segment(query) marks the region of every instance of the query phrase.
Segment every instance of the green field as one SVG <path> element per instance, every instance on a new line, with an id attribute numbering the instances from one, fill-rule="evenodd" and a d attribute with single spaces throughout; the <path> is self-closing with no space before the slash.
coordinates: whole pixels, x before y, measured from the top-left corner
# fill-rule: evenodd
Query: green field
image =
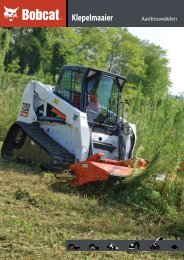
<path id="1" fill-rule="evenodd" d="M 3 259 L 183 259 L 184 254 L 180 252 L 176 253 L 152 253 L 144 252 L 136 253 L 116 252 L 112 253 L 96 252 L 66 252 L 65 247 L 65 241 L 68 239 L 153 239 L 161 236 L 165 239 L 175 239 L 174 235 L 175 231 L 173 227 L 173 236 L 171 231 L 168 227 L 167 216 L 162 216 L 157 213 L 151 215 L 146 205 L 142 208 L 137 205 L 132 203 L 125 203 L 121 187 L 109 187 L 102 191 L 99 190 L 99 185 L 86 186 L 85 188 L 72 189 L 66 184 L 60 183 L 52 174 L 41 172 L 39 168 L 35 167 L 16 164 L 12 162 L 4 162 L 0 159 L 0 181 L 1 185 L 0 198 L 0 207 L 1 211 L 0 220 L 0 258 Z"/>

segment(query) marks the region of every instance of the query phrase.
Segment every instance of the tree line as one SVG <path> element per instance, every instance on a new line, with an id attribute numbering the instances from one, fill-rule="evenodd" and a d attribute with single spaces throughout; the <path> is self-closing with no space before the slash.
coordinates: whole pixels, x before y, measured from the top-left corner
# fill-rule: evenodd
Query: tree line
<path id="1" fill-rule="evenodd" d="M 0 76 L 4 71 L 32 75 L 36 75 L 40 78 L 47 78 L 50 83 L 55 83 L 62 65 L 81 65 L 94 67 L 105 70 L 111 71 L 127 77 L 128 93 L 130 97 L 138 92 L 145 96 L 155 96 L 160 97 L 166 94 L 170 85 L 169 75 L 170 71 L 168 64 L 167 53 L 161 47 L 147 41 L 143 41 L 134 36 L 125 28 L 107 28 L 95 27 L 87 28 L 24 28 L 0 29 L 0 43 L 1 47 L 0 54 Z"/>

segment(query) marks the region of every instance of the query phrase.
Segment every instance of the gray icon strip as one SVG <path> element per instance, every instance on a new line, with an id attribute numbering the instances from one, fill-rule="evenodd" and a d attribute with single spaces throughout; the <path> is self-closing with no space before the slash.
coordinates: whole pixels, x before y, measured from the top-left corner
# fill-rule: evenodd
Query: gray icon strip
<path id="1" fill-rule="evenodd" d="M 69 251 L 158 251 L 184 251 L 184 240 L 162 240 L 162 238 L 157 238 L 159 239 L 151 240 L 99 240 L 67 240 L 66 243 L 66 250 Z"/>

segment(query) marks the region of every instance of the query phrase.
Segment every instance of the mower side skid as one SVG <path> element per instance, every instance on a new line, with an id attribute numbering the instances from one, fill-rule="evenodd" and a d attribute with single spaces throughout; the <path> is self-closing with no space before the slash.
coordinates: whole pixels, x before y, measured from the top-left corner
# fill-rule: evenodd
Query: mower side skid
<path id="1" fill-rule="evenodd" d="M 98 153 L 91 156 L 85 161 L 77 163 L 72 164 L 69 168 L 70 171 L 74 173 L 76 179 L 71 181 L 70 183 L 71 187 L 80 186 L 86 183 L 91 182 L 107 180 L 109 176 L 124 177 L 130 176 L 132 172 L 135 159 L 124 161 L 120 161 L 105 159 L 104 161 L 102 153 Z M 146 162 L 141 159 L 136 163 L 136 168 L 145 167 L 146 167 Z"/>

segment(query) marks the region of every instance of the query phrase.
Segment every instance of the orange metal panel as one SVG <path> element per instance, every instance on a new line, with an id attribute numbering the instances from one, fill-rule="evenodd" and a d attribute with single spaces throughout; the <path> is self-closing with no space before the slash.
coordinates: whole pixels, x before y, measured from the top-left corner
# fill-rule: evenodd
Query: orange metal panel
<path id="1" fill-rule="evenodd" d="M 93 162 L 93 165 L 95 165 L 99 168 L 100 168 L 109 173 L 109 175 L 122 177 L 126 177 L 130 175 L 132 171 L 132 168 L 120 166 L 108 164 L 101 163 L 95 162 Z"/>
<path id="2" fill-rule="evenodd" d="M 86 183 L 90 182 L 107 180 L 109 176 L 109 175 L 122 177 L 126 177 L 130 175 L 132 171 L 132 168 L 107 164 L 97 162 L 83 161 L 85 162 L 76 163 L 70 166 L 70 170 L 73 171 L 76 177 L 76 180 L 71 181 L 70 184 L 72 187 L 76 186 L 80 186 Z"/>
<path id="3" fill-rule="evenodd" d="M 109 174 L 107 171 L 100 167 L 99 167 L 92 162 L 88 161 L 83 161 L 85 162 L 76 163 L 70 166 L 70 170 L 74 172 L 76 177 L 76 180 L 70 182 L 70 184 L 72 187 L 76 186 L 80 186 L 88 182 L 99 181 L 105 180 L 108 178 Z"/>
<path id="4" fill-rule="evenodd" d="M 141 158 L 141 159 L 132 158 L 129 160 L 122 160 L 120 161 L 108 159 L 103 159 L 103 153 L 97 153 L 87 158 L 87 160 L 82 162 L 72 164 L 69 169 L 69 170 L 73 172 L 76 177 L 76 180 L 72 180 L 69 184 L 73 187 L 76 186 L 80 186 L 86 183 L 91 182 L 98 181 L 107 180 L 109 176 L 126 177 L 130 175 L 136 162 L 136 168 L 145 167 L 146 167 L 148 162 Z"/>

